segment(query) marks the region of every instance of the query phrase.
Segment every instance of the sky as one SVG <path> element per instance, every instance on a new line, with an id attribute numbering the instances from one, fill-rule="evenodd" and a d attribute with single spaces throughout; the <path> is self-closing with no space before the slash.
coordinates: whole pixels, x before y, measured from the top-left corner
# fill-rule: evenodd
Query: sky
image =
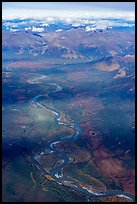
<path id="1" fill-rule="evenodd" d="M 74 16 L 76 15 L 80 16 L 89 15 L 99 15 L 97 16 L 104 15 L 108 16 L 113 15 L 129 15 L 134 16 L 135 12 L 135 3 L 133 2 L 2 2 L 2 14 L 3 18 L 25 17 L 32 17 L 61 16 L 66 16 L 70 15 Z"/>

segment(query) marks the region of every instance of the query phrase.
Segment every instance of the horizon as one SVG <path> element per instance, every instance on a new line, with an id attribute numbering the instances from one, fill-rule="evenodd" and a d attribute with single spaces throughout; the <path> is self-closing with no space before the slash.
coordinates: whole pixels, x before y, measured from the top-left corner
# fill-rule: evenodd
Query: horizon
<path id="1" fill-rule="evenodd" d="M 26 18 L 43 18 L 48 16 L 61 17 L 89 17 L 89 16 L 102 18 L 103 17 L 123 17 L 130 18 L 134 19 L 135 15 L 135 3 L 133 2 L 2 2 L 2 19 Z"/>

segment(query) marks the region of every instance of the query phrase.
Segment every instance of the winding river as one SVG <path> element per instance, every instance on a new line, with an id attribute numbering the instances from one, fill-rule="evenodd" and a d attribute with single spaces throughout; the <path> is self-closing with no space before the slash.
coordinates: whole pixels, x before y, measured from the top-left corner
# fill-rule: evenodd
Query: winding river
<path id="1" fill-rule="evenodd" d="M 54 109 L 47 106 L 48 105 L 43 104 L 40 102 L 40 98 L 44 96 L 44 94 L 39 94 L 32 99 L 32 103 L 33 103 L 38 107 L 43 108 L 49 111 L 53 114 L 55 115 L 54 120 L 57 124 L 66 126 L 73 129 L 73 135 L 66 138 L 57 139 L 53 141 L 49 144 L 49 148 L 51 151 L 51 153 L 54 152 L 58 153 L 56 154 L 62 157 L 62 163 L 56 167 L 53 168 L 48 172 L 44 169 L 37 159 L 38 155 L 34 155 L 32 158 L 32 160 L 33 164 L 37 166 L 37 167 L 43 175 L 47 174 L 51 176 L 59 185 L 65 186 L 65 183 L 70 184 L 69 188 L 72 188 L 88 196 L 89 197 L 96 197 L 115 196 L 122 197 L 127 199 L 133 202 L 135 201 L 135 199 L 134 195 L 118 190 L 104 190 L 99 192 L 94 189 L 90 188 L 87 188 L 83 186 L 79 185 L 80 184 L 74 180 L 76 179 L 73 179 L 69 180 L 68 178 L 63 175 L 62 168 L 66 166 L 67 164 L 71 162 L 69 158 L 64 152 L 59 150 L 56 146 L 56 144 L 66 140 L 67 141 L 73 140 L 73 139 L 81 136 L 82 132 L 80 126 L 74 122 L 73 121 L 73 125 L 71 124 L 62 122 L 60 118 L 61 117 L 61 113 L 58 111 Z M 45 84 L 49 85 L 53 85 L 57 88 L 55 90 L 48 93 L 49 94 L 53 93 L 54 92 L 59 92 L 63 89 L 60 86 L 54 83 L 45 83 Z M 40 154 L 44 154 L 43 152 Z"/>

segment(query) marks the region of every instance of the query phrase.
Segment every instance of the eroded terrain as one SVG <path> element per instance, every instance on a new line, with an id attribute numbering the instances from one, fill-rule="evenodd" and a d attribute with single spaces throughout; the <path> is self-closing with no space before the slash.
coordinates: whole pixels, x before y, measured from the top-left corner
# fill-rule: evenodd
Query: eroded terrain
<path id="1" fill-rule="evenodd" d="M 50 201 L 61 202 L 68 201 L 75 202 L 79 201 L 112 202 L 127 202 L 134 201 L 135 187 L 134 146 L 134 45 L 134 29 L 124 30 L 117 29 L 85 32 L 83 28 L 64 30 L 60 32 L 51 31 L 46 33 L 42 32 L 40 37 L 30 32 L 20 31 L 14 32 L 4 31 L 3 37 L 3 57 L 2 80 L 2 109 L 3 159 L 2 165 L 3 171 L 3 201 L 21 202 Z M 19 41 L 21 36 L 24 39 L 20 45 Z M 14 51 L 14 60 L 12 57 Z"/>

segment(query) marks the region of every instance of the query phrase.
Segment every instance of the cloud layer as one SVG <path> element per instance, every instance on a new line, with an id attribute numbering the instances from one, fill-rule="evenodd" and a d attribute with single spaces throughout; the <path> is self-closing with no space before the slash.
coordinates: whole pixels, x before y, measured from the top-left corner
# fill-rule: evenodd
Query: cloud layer
<path id="1" fill-rule="evenodd" d="M 104 29 L 103 30 L 108 28 L 111 29 L 114 27 L 133 27 L 135 26 L 135 22 L 133 16 L 130 15 L 125 17 L 126 16 L 121 15 L 113 16 L 109 16 L 108 14 L 103 16 L 99 15 L 97 18 L 97 15 L 93 17 L 93 12 L 92 15 L 81 17 L 77 16 L 63 17 L 53 17 L 35 18 L 16 18 L 16 22 L 14 19 L 10 19 L 10 20 L 6 18 L 6 20 L 3 19 L 3 28 L 11 31 L 12 32 L 19 30 L 26 30 L 24 31 L 30 30 L 33 32 L 44 32 L 52 27 L 52 30 L 55 24 L 57 27 L 56 32 L 60 32 L 64 28 L 65 24 L 69 29 L 74 28 L 76 29 L 80 27 L 84 28 L 86 32 L 93 31 L 100 29 Z"/>

